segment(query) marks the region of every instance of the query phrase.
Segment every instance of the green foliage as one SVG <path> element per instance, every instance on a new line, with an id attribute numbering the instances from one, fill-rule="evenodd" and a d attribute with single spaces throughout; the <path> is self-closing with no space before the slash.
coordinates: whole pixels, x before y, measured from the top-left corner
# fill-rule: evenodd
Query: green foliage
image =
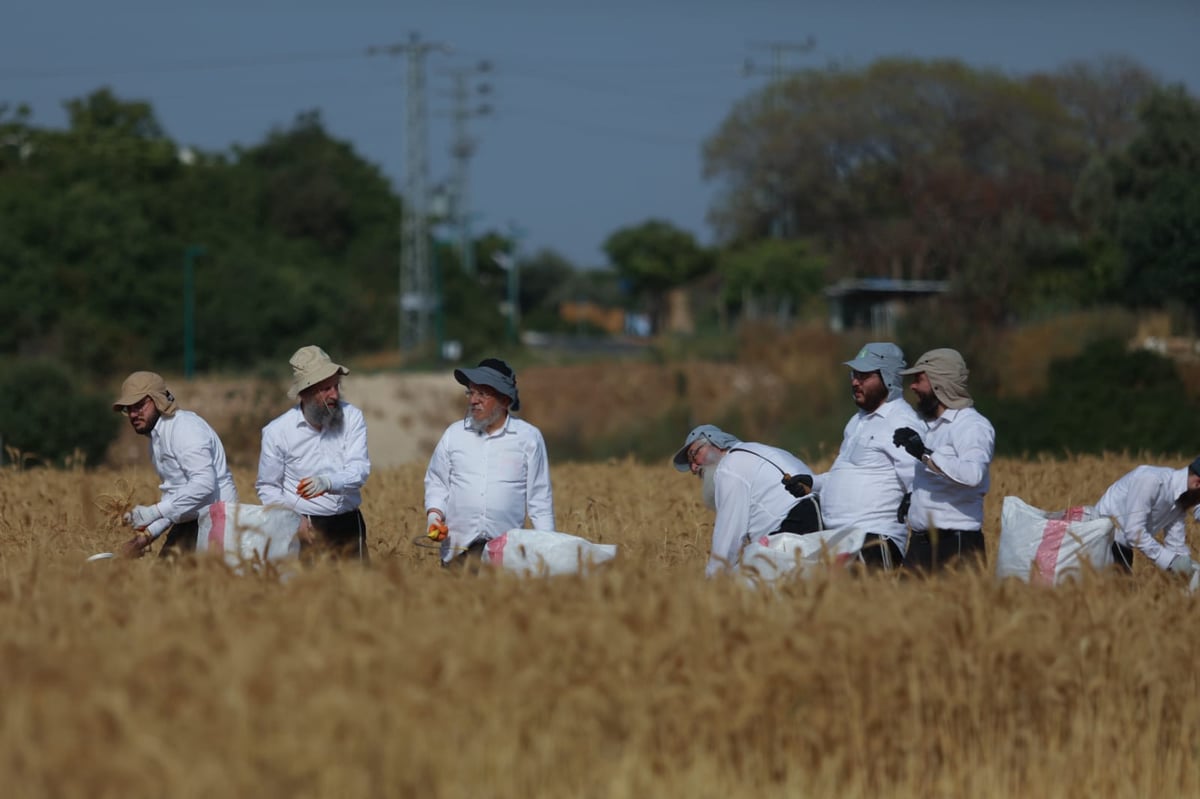
<path id="1" fill-rule="evenodd" d="M 1161 307 L 1171 301 L 1190 303 L 1194 308 L 1200 306 L 1200 103 L 1177 87 L 1155 93 L 1142 111 L 1143 131 L 1126 151 L 1114 157 L 1111 165 L 1116 209 L 1117 237 L 1126 260 L 1126 292 L 1131 301 Z"/>
<path id="2" fill-rule="evenodd" d="M 809 242 L 791 240 L 765 239 L 734 249 L 723 251 L 718 258 L 718 270 L 723 278 L 724 301 L 728 304 L 742 307 L 743 312 L 749 310 L 744 306 L 764 303 L 793 308 L 802 307 L 810 300 L 819 296 L 825 285 L 826 259 L 815 251 Z M 757 314 L 747 312 L 746 317 L 753 319 Z"/>
<path id="3" fill-rule="evenodd" d="M 26 461 L 60 465 L 80 451 L 85 456 L 87 464 L 100 464 L 108 447 L 116 437 L 120 418 L 112 410 L 108 401 L 81 388 L 68 371 L 56 364 L 37 360 L 0 360 L 0 390 L 7 399 L 7 412 L 0 417 L 0 437 L 5 449 L 20 452 Z M 0 452 L 0 463 L 9 456 L 7 452 Z"/>
<path id="4" fill-rule="evenodd" d="M 1172 361 L 1149 351 L 1128 351 L 1122 341 L 1106 340 L 1093 343 L 1077 357 L 1055 361 L 1051 368 L 1049 384 L 1044 394 L 1029 399 L 1004 401 L 979 400 L 979 409 L 991 420 L 997 431 L 997 454 L 1006 455 L 1153 451 L 1190 453 L 1200 450 L 1200 435 L 1194 422 L 1200 408 L 1188 400 L 1186 390 Z"/>
<path id="5" fill-rule="evenodd" d="M 316 113 L 301 114 L 290 128 L 273 131 L 262 144 L 225 155 L 184 150 L 168 138 L 147 103 L 122 101 L 106 89 L 67 103 L 69 125 L 65 131 L 32 127 L 27 113 L 0 111 L 0 288 L 0 310 L 7 322 L 0 334 L 0 354 L 43 355 L 60 359 L 82 376 L 103 376 L 122 371 L 183 363 L 184 250 L 199 243 L 206 253 L 195 261 L 196 351 L 199 368 L 245 367 L 264 358 L 283 358 L 299 345 L 316 341 L 331 351 L 346 353 L 379 348 L 396 340 L 396 255 L 399 249 L 400 204 L 378 168 L 360 159 L 348 145 L 327 135 Z"/>
<path id="6" fill-rule="evenodd" d="M 711 270 L 713 266 L 712 254 L 698 244 L 693 235 L 665 221 L 650 219 L 638 225 L 617 230 L 606 239 L 603 249 L 619 275 L 627 281 L 635 292 L 642 294 L 648 300 L 656 328 L 661 330 L 665 293 L 671 289 L 680 287 Z"/>

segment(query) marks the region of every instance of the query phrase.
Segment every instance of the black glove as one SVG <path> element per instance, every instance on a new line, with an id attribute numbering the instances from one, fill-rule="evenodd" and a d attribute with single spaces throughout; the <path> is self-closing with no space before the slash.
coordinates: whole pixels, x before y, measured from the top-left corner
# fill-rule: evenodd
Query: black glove
<path id="1" fill-rule="evenodd" d="M 925 447 L 919 433 L 910 428 L 904 427 L 896 430 L 894 434 L 893 441 L 895 446 L 904 448 L 911 455 L 918 460 L 933 452 Z"/>
<path id="2" fill-rule="evenodd" d="M 811 475 L 801 474 L 799 475 L 785 475 L 782 481 L 783 486 L 793 497 L 802 498 L 811 493 L 813 485 L 813 478 Z"/>
<path id="3" fill-rule="evenodd" d="M 911 492 L 907 492 L 903 497 L 898 507 L 896 516 L 897 522 L 902 524 L 906 522 L 907 515 L 911 504 Z"/>

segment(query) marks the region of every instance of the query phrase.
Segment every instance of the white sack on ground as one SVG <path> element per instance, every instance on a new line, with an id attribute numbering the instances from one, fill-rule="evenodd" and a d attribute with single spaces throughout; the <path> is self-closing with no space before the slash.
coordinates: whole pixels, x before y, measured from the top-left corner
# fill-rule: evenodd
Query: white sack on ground
<path id="1" fill-rule="evenodd" d="M 997 578 L 1014 577 L 1038 585 L 1055 585 L 1080 574 L 1085 562 L 1098 571 L 1112 564 L 1113 523 L 1109 517 L 1097 517 L 1091 506 L 1081 506 L 1058 512 L 1047 512 L 1031 506 L 1014 496 L 1008 496 L 1003 499 L 1001 527 L 996 566 Z"/>
<path id="2" fill-rule="evenodd" d="M 805 534 L 783 533 L 762 537 L 745 545 L 737 572 L 754 581 L 773 582 L 790 575 L 807 578 L 819 572 L 827 572 L 831 567 L 844 568 L 856 561 L 865 541 L 865 532 L 854 526 Z"/>
<path id="3" fill-rule="evenodd" d="M 613 559 L 616 555 L 617 545 L 596 544 L 579 537 L 556 531 L 544 531 L 516 528 L 487 542 L 480 559 L 494 566 L 526 575 L 555 575 L 585 573 L 595 566 Z"/>
<path id="4" fill-rule="evenodd" d="M 218 502 L 200 511 L 198 518 L 199 527 L 196 552 L 209 552 L 222 555 L 224 562 L 239 573 L 244 563 L 259 561 L 280 565 L 298 558 L 300 543 L 297 534 L 301 521 L 300 515 L 285 507 Z"/>

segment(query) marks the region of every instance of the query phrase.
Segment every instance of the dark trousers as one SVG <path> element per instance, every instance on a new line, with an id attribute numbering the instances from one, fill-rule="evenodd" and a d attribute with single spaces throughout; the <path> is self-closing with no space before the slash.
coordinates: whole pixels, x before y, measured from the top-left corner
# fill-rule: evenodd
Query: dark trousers
<path id="1" fill-rule="evenodd" d="M 776 532 L 783 532 L 801 534 L 816 532 L 824 529 L 820 515 L 820 507 L 816 496 L 810 494 L 794 504 Z"/>
<path id="2" fill-rule="evenodd" d="M 904 559 L 899 547 L 893 539 L 873 533 L 867 533 L 864 540 L 864 544 L 860 553 L 862 561 L 868 571 L 890 571 L 899 569 Z"/>
<path id="3" fill-rule="evenodd" d="M 956 565 L 981 567 L 985 564 L 986 550 L 982 530 L 912 530 L 904 562 L 905 569 L 934 573 Z"/>
<path id="4" fill-rule="evenodd" d="M 1132 548 L 1114 541 L 1112 545 L 1112 553 L 1115 566 L 1117 570 L 1127 574 L 1131 574 L 1133 570 L 1134 553 Z"/>
<path id="5" fill-rule="evenodd" d="M 307 516 L 313 527 L 316 540 L 312 543 L 301 542 L 300 557 L 303 562 L 311 563 L 319 556 L 326 556 L 335 559 L 358 560 L 364 563 L 370 562 L 367 547 L 365 522 L 360 511 L 356 509 L 349 512 L 332 516 Z"/>
<path id="6" fill-rule="evenodd" d="M 169 530 L 159 551 L 158 557 L 163 558 L 177 557 L 194 553 L 197 547 L 198 535 L 198 520 L 176 523 Z"/>

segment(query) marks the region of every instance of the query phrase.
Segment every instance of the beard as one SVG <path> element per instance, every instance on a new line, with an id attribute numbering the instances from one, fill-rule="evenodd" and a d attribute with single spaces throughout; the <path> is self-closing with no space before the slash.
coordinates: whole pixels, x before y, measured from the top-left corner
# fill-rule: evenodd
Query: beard
<path id="1" fill-rule="evenodd" d="M 1188 510 L 1200 503 L 1200 489 L 1189 489 L 1179 496 L 1176 502 L 1179 507 L 1183 510 Z"/>
<path id="2" fill-rule="evenodd" d="M 888 388 L 880 381 L 877 382 L 873 381 L 868 384 L 862 386 L 863 397 L 861 401 L 855 398 L 856 405 L 860 408 L 868 413 L 875 412 L 888 396 Z"/>
<path id="3" fill-rule="evenodd" d="M 922 417 L 927 420 L 932 420 L 937 418 L 937 413 L 940 403 L 935 393 L 931 391 L 927 394 L 914 391 L 918 397 L 917 410 Z"/>
<path id="4" fill-rule="evenodd" d="M 700 468 L 699 473 L 701 480 L 701 488 L 702 498 L 705 505 L 712 510 L 716 510 L 716 490 L 715 481 L 716 465 L 708 465 Z"/>
<path id="5" fill-rule="evenodd" d="M 343 420 L 343 412 L 340 402 L 331 406 L 314 399 L 302 399 L 301 406 L 303 415 L 308 423 L 317 429 L 324 429 L 340 426 Z"/>

